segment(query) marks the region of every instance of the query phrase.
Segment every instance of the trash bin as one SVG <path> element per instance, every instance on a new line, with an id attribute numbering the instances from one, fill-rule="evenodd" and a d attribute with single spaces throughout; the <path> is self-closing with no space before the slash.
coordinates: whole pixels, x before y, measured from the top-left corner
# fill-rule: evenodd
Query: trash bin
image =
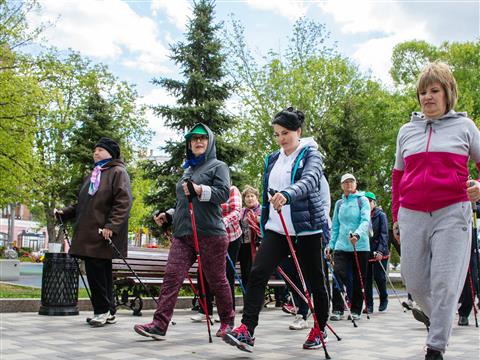
<path id="1" fill-rule="evenodd" d="M 79 311 L 77 306 L 78 300 L 78 287 L 79 289 L 78 269 L 74 259 L 66 253 L 50 253 L 46 252 L 44 260 L 42 277 L 41 300 L 41 305 L 39 311 L 39 315 L 52 315 L 57 316 L 74 315 L 78 315 Z"/>

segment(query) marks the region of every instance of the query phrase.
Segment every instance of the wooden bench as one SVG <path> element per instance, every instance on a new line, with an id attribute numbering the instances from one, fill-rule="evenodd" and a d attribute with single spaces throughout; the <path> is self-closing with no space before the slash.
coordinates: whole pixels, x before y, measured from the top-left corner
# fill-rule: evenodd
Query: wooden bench
<path id="1" fill-rule="evenodd" d="M 128 307 L 133 311 L 133 315 L 140 316 L 143 305 L 143 299 L 153 297 L 158 298 L 160 287 L 163 283 L 168 256 L 168 252 L 146 253 L 135 252 L 126 259 L 131 268 L 133 269 L 142 282 L 148 289 L 148 293 L 121 258 L 112 260 L 113 288 L 116 307 L 124 306 Z M 277 279 L 272 276 L 268 283 L 268 287 L 266 291 L 266 303 L 272 301 L 272 288 L 285 285 L 285 281 Z M 195 262 L 188 272 L 193 285 L 197 286 L 197 274 L 198 266 Z M 190 283 L 186 277 L 182 285 L 189 287 Z M 240 267 L 237 262 L 236 267 L 237 274 L 240 274 Z M 239 286 L 239 282 L 236 279 L 236 285 Z"/>

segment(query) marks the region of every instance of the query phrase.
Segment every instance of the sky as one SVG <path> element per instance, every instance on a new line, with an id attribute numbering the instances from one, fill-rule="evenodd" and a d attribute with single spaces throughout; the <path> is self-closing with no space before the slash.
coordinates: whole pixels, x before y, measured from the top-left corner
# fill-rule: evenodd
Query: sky
<path id="1" fill-rule="evenodd" d="M 338 51 L 355 62 L 363 70 L 388 85 L 392 84 L 389 74 L 391 52 L 396 43 L 416 39 L 438 45 L 444 41 L 474 41 L 480 37 L 480 0 L 374 0 L 341 0 L 319 1 L 283 0 L 217 0 L 215 4 L 215 22 L 229 22 L 232 15 L 244 25 L 247 46 L 260 58 L 271 49 L 279 50 L 285 48 L 294 23 L 299 17 L 306 17 L 324 24 L 330 33 L 330 41 L 336 42 Z M 169 45 L 183 40 L 187 22 L 192 13 L 192 2 L 188 0 L 39 0 L 41 7 L 39 12 L 30 14 L 28 20 L 33 26 L 42 22 L 54 23 L 42 34 L 43 41 L 60 49 L 74 49 L 93 61 L 106 64 L 114 74 L 122 80 L 135 84 L 141 97 L 139 103 L 173 105 L 176 101 L 161 88 L 150 83 L 153 77 L 167 77 L 178 78 L 178 68 L 169 58 Z M 166 140 L 176 135 L 164 127 L 163 119 L 155 117 L 150 110 L 147 114 L 150 126 L 156 133 L 148 147 L 159 153 L 158 147 Z"/>

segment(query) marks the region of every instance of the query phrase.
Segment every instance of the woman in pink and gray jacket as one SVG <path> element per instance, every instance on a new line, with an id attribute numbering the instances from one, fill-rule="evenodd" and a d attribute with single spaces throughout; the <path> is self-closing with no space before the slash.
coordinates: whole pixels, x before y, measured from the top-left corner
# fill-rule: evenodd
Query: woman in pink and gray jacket
<path id="1" fill-rule="evenodd" d="M 469 180 L 468 161 L 470 156 L 480 169 L 480 135 L 475 123 L 464 114 L 453 111 L 457 98 L 457 84 L 449 68 L 445 63 L 436 62 L 427 65 L 420 75 L 417 86 L 417 98 L 422 111 L 413 114 L 410 122 L 402 126 L 397 137 L 396 161 L 392 176 L 392 210 L 395 236 L 399 242 L 401 233 L 402 273 L 407 289 L 421 309 L 414 309 L 414 317 L 429 327 L 425 360 L 441 360 L 450 336 L 457 303 L 467 271 L 470 252 L 472 208 L 470 202 L 480 199 L 480 186 L 478 181 Z"/>

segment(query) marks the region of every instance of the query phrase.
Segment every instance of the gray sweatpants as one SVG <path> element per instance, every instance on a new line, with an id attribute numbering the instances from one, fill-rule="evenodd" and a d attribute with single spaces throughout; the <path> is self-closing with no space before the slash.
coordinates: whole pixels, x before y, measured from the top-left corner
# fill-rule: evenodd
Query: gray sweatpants
<path id="1" fill-rule="evenodd" d="M 429 318 L 431 324 L 426 343 L 429 348 L 441 351 L 445 351 L 452 329 L 458 300 L 461 293 L 468 268 L 471 244 L 471 204 L 467 202 L 460 202 L 430 213 L 415 211 L 404 208 L 400 208 L 398 216 L 401 238 L 401 271 L 407 290 Z"/>

